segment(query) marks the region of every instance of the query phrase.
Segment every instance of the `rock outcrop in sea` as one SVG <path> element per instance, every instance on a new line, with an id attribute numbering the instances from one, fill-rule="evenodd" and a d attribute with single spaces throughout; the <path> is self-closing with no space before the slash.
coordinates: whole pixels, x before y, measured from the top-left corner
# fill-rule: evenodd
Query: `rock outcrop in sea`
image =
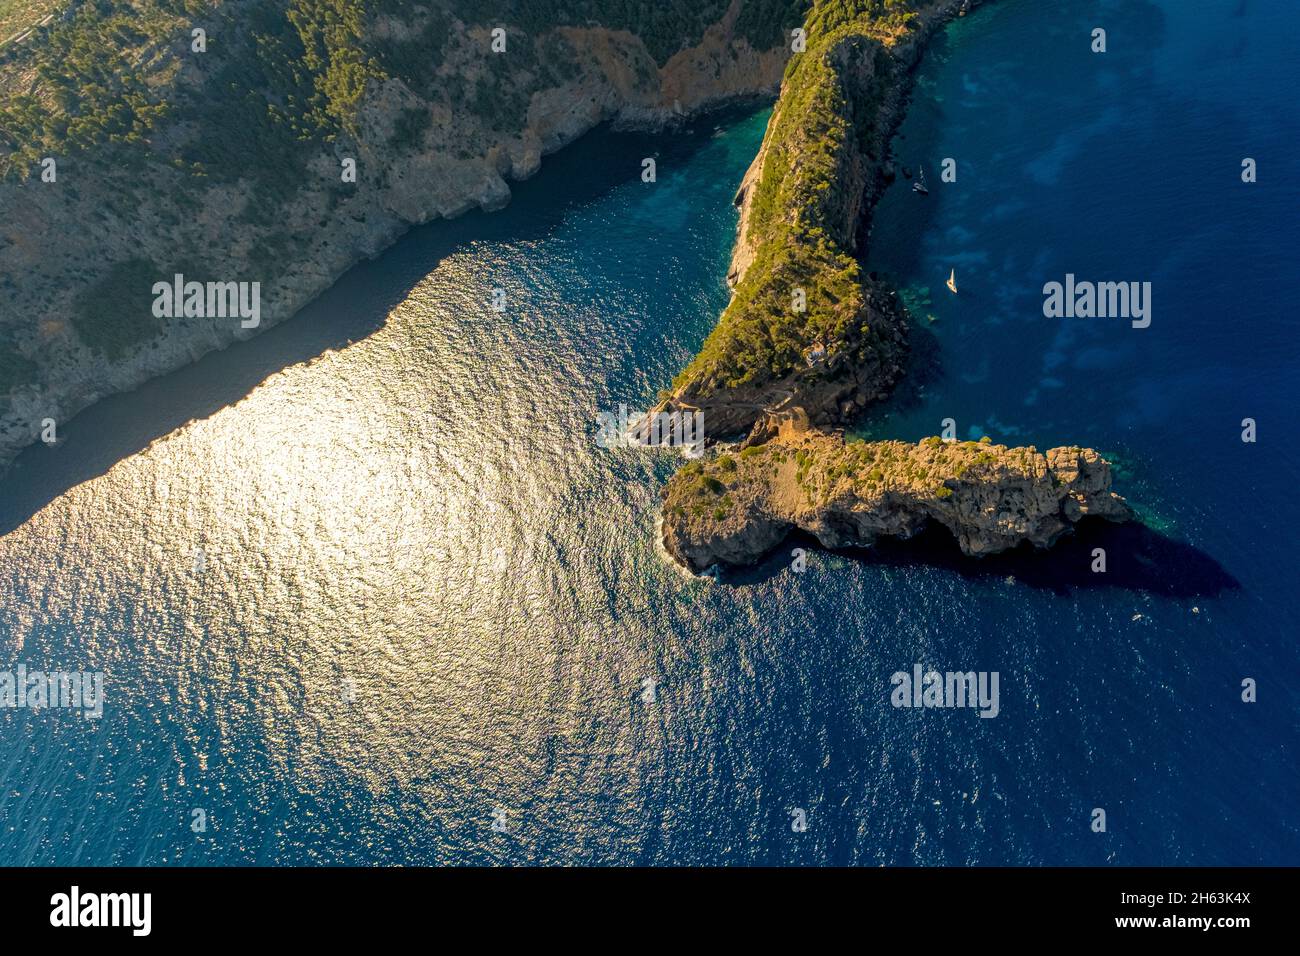
<path id="1" fill-rule="evenodd" d="M 846 442 L 842 436 L 812 430 L 794 419 L 782 424 L 775 440 L 683 466 L 664 488 L 663 544 L 670 555 L 697 573 L 717 564 L 739 566 L 757 562 L 797 528 L 831 548 L 870 546 L 881 536 L 909 539 L 933 521 L 949 529 L 966 555 L 979 556 L 1004 551 L 1025 542 L 1046 548 L 1086 515 L 1122 522 L 1132 516 L 1126 501 L 1112 490 L 1110 464 L 1093 449 L 1061 446 L 1041 453 L 1033 447 L 1009 447 L 988 442 L 954 442 L 932 437 L 913 444 L 898 441 Z"/>

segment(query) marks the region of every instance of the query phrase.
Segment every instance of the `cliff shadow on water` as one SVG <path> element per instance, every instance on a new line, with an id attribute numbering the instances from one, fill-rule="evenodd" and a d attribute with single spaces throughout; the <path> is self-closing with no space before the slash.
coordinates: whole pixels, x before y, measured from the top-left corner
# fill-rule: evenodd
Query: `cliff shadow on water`
<path id="1" fill-rule="evenodd" d="M 973 558 L 962 554 L 953 535 L 933 521 L 911 539 L 880 538 L 871 548 L 827 549 L 803 531 L 793 533 L 760 564 L 748 569 L 732 569 L 720 575 L 719 582 L 735 586 L 753 585 L 778 575 L 790 566 L 790 551 L 795 548 L 840 555 L 862 564 L 901 568 L 923 565 L 945 569 L 972 581 L 1014 579 L 1016 583 L 1062 595 L 1085 589 L 1121 589 L 1171 598 L 1204 599 L 1240 589 L 1240 584 L 1214 557 L 1135 522 L 1117 524 L 1097 518 L 1084 518 L 1050 548 L 1041 550 L 1027 544 L 999 554 Z M 1092 572 L 1094 548 L 1103 548 L 1109 560 L 1105 573 Z"/>
<path id="2" fill-rule="evenodd" d="M 914 307 L 905 294 L 897 293 L 903 296 L 908 315 L 908 350 L 903 362 L 903 374 L 887 397 L 867 407 L 848 429 L 849 433 L 871 440 L 896 439 L 889 422 L 895 417 L 920 408 L 924 405 L 927 392 L 939 390 L 943 385 L 946 371 L 941 360 L 942 350 L 939 339 L 926 322 L 923 310 Z M 890 276 L 880 276 L 871 272 L 872 280 L 881 279 L 894 288 L 898 288 Z"/>
<path id="3" fill-rule="evenodd" d="M 108 472 L 115 465 L 191 422 L 205 419 L 244 398 L 272 375 L 367 338 L 384 327 L 390 314 L 443 260 L 477 242 L 532 242 L 548 238 L 569 214 L 640 176 L 642 158 L 655 155 L 663 166 L 681 166 L 710 142 L 708 132 L 750 116 L 764 104 L 754 100 L 704 112 L 665 134 L 619 131 L 605 123 L 546 159 L 536 177 L 513 185 L 510 205 L 503 211 L 488 213 L 476 210 L 453 220 L 440 220 L 417 226 L 375 259 L 358 263 L 313 302 L 286 321 L 128 392 L 104 398 L 59 427 L 56 445 L 30 444 L 0 477 L 0 536 L 10 533 L 68 490 Z"/>

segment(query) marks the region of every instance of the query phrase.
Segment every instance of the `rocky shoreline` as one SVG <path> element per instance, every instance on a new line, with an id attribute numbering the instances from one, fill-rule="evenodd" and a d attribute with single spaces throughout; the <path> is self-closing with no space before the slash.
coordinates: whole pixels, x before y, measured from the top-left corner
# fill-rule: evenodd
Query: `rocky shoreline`
<path id="1" fill-rule="evenodd" d="M 821 57 L 821 72 L 789 70 L 765 139 L 736 196 L 741 217 L 729 275 L 735 294 L 709 341 L 655 411 L 670 413 L 702 412 L 706 444 L 742 433 L 740 451 L 685 465 L 664 487 L 663 545 L 670 556 L 693 571 L 756 563 L 796 528 L 808 532 L 828 548 L 869 546 L 880 536 L 910 538 L 932 521 L 947 526 L 966 555 L 988 555 L 1026 542 L 1045 548 L 1087 514 L 1123 522 L 1133 516 L 1125 501 L 1111 490 L 1110 464 L 1091 448 L 1054 448 L 1042 455 L 1036 449 L 929 438 L 914 446 L 901 442 L 846 442 L 838 429 L 850 423 L 871 403 L 886 398 L 901 375 L 908 319 L 894 291 L 844 265 L 846 253 L 856 257 L 870 231 L 872 210 L 892 176 L 888 145 L 901 119 L 927 38 L 946 21 L 973 8 L 970 0 L 922 4 L 909 31 L 878 37 L 869 21 L 838 28 L 810 55 Z M 738 381 L 725 381 L 728 339 L 753 342 L 764 321 L 802 346 L 804 360 L 772 376 L 749 372 Z M 816 143 L 829 124 L 798 112 L 808 100 L 800 81 L 830 88 L 848 134 L 837 140 L 830 175 L 808 184 L 798 166 L 800 146 Z M 780 299 L 804 281 L 821 295 L 793 321 Z M 834 267 L 853 281 L 827 292 L 815 270 L 826 267 L 826 238 L 836 245 Z M 811 250 L 793 268 L 773 268 L 770 264 L 792 242 Z M 827 322 L 817 311 L 831 313 L 848 298 L 854 314 Z M 776 198 L 786 202 L 759 221 L 758 205 Z M 764 295 L 772 305 L 766 316 L 752 305 Z"/>
<path id="2" fill-rule="evenodd" d="M 709 442 L 752 431 L 755 437 L 771 431 L 786 412 L 799 407 L 816 426 L 840 427 L 854 420 L 870 405 L 886 398 L 904 372 L 908 319 L 894 289 L 857 273 L 855 259 L 870 232 L 872 210 L 893 176 L 889 143 L 904 115 L 918 63 L 934 30 L 976 5 L 970 0 L 946 0 L 919 5 L 907 29 L 877 35 L 869 18 L 859 27 L 837 28 L 823 44 L 811 36 L 806 57 L 816 58 L 826 67 L 809 78 L 795 69 L 788 70 L 762 146 L 735 195 L 740 217 L 728 278 L 735 297 L 702 351 L 659 402 L 654 413 L 703 413 Z M 840 118 L 848 130 L 836 143 L 828 180 L 809 184 L 812 177 L 799 167 L 803 150 L 813 151 L 828 132 L 802 116 L 801 83 L 821 83 L 846 105 Z M 777 317 L 792 341 L 765 366 L 736 377 L 710 356 L 715 352 L 742 351 Z M 781 248 L 792 243 L 791 234 L 802 245 L 827 244 L 793 263 L 783 261 Z M 755 208 L 764 189 L 767 203 L 786 201 L 783 207 L 756 224 Z M 833 285 L 850 271 L 847 296 Z M 789 321 L 789 312 L 806 308 L 808 319 Z M 787 299 L 798 290 L 806 301 L 796 306 Z M 768 170 L 774 152 L 785 169 Z M 819 310 L 835 314 L 819 324 Z M 752 274 L 756 261 L 763 275 Z"/>
<path id="3" fill-rule="evenodd" d="M 663 543 L 671 557 L 697 573 L 716 565 L 742 566 L 759 561 L 797 528 L 809 533 L 827 548 L 869 547 L 881 536 L 909 539 L 933 521 L 950 530 L 964 554 L 978 557 L 1007 550 L 1026 542 L 1040 548 L 1049 546 L 1085 515 L 1123 522 L 1133 516 L 1124 499 L 1112 491 L 1110 464 L 1091 448 L 1059 447 L 1041 453 L 1032 447 L 1013 448 L 988 442 L 945 442 L 936 437 L 913 444 L 894 441 L 845 443 L 843 437 L 813 430 L 793 418 L 783 423 L 774 440 L 683 467 L 664 489 Z"/>
<path id="4" fill-rule="evenodd" d="M 414 226 L 480 209 L 493 212 L 510 202 L 510 185 L 536 174 L 543 159 L 605 122 L 630 131 L 663 128 L 729 105 L 775 95 L 790 52 L 785 44 L 755 51 L 736 32 L 741 0 L 735 0 L 700 40 L 657 67 L 640 37 L 604 27 L 559 27 L 554 31 L 573 53 L 572 77 L 562 84 L 532 91 L 523 128 L 502 132 L 460 104 L 429 100 L 392 77 L 369 86 L 361 103 L 355 142 L 347 146 L 362 173 L 349 192 L 339 192 L 339 157 L 321 154 L 308 180 L 268 227 L 248 221 L 259 200 L 251 181 L 194 179 L 163 161 L 131 176 L 149 180 L 151 187 L 123 204 L 126 170 L 98 169 L 89 155 L 60 161 L 58 185 L 0 183 L 0 284 L 6 291 L 0 325 L 21 360 L 35 364 L 36 380 L 0 396 L 0 475 L 23 448 L 39 439 L 47 418 L 61 424 L 104 397 L 131 389 L 289 319 L 362 259 L 375 258 Z M 223 278 L 261 281 L 261 323 L 256 329 L 241 329 L 238 319 L 196 316 L 163 324 L 156 334 L 121 354 L 109 355 L 87 344 L 70 321 L 115 263 L 141 258 L 155 262 L 158 278 L 171 278 L 179 257 L 202 264 L 200 279 Z M 471 76 L 480 71 L 487 32 L 461 27 L 449 37 L 444 73 Z M 400 120 L 411 113 L 428 113 L 430 127 L 412 150 L 394 150 L 390 145 Z M 179 56 L 178 85 L 199 86 L 199 72 Z M 159 71 L 176 51 L 164 51 L 151 60 Z M 189 213 L 176 219 L 178 196 Z"/>

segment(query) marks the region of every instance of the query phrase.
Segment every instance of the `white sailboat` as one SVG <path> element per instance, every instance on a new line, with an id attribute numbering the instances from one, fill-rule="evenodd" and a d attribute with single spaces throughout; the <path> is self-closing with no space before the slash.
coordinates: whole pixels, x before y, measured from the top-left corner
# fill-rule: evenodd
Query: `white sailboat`
<path id="1" fill-rule="evenodd" d="M 948 289 L 954 294 L 958 292 L 955 280 L 955 268 L 950 272 L 950 276 L 946 283 Z"/>

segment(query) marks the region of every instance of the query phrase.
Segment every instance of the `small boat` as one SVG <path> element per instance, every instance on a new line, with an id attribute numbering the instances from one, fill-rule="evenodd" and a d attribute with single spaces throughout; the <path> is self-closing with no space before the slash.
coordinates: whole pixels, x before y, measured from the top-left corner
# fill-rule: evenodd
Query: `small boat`
<path id="1" fill-rule="evenodd" d="M 950 276 L 946 283 L 948 289 L 954 294 L 956 294 L 958 290 L 955 281 L 955 268 L 950 272 Z"/>
<path id="2" fill-rule="evenodd" d="M 928 195 L 928 187 L 926 186 L 923 167 L 918 167 L 918 171 L 919 177 L 917 181 L 913 183 L 913 191 L 922 195 Z"/>

